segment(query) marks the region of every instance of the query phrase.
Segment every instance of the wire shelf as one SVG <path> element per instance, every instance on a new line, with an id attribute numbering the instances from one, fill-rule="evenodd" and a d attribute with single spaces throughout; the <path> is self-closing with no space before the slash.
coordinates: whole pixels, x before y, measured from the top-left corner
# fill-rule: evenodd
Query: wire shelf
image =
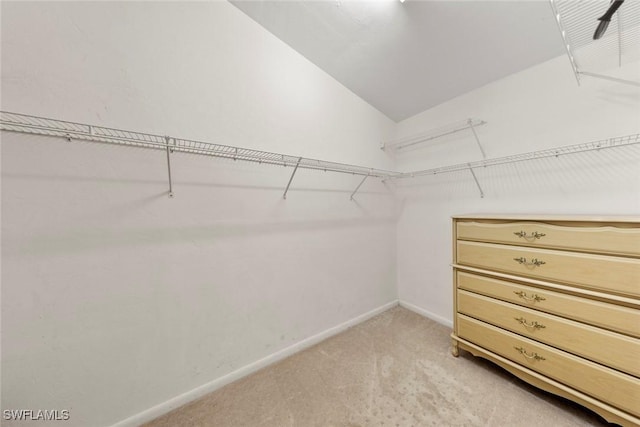
<path id="1" fill-rule="evenodd" d="M 272 165 L 287 166 L 296 166 L 300 168 L 334 172 L 388 179 L 395 175 L 395 172 L 373 168 L 348 164 L 294 156 L 245 148 L 171 137 L 110 128 L 9 112 L 0 111 L 0 129 L 8 131 L 60 137 L 86 141 L 107 143 L 119 145 L 164 150 L 169 149 L 173 152 L 194 154 L 222 158 Z"/>
<path id="2" fill-rule="evenodd" d="M 633 134 L 585 143 L 565 146 L 497 158 L 489 159 L 434 168 L 412 172 L 399 173 L 395 178 L 403 178 L 439 174 L 464 170 L 472 170 L 476 168 L 487 167 L 553 157 L 575 154 L 579 153 L 640 144 L 640 134 Z"/>
<path id="3" fill-rule="evenodd" d="M 169 194 L 172 195 L 170 153 L 185 153 L 271 165 L 290 166 L 294 169 L 284 194 L 284 198 L 298 168 L 349 174 L 363 176 L 363 179 L 351 195 L 351 199 L 368 177 L 384 179 L 401 179 L 469 170 L 473 174 L 473 169 L 579 153 L 640 144 L 640 134 L 636 134 L 611 138 L 592 142 L 565 146 L 502 157 L 409 172 L 398 172 L 342 163 L 321 160 L 218 144 L 110 128 L 9 112 L 0 111 L 0 130 L 14 132 L 66 138 L 68 141 L 77 140 L 113 144 L 121 146 L 138 147 L 166 151 L 169 176 Z M 483 195 L 479 182 L 474 173 L 474 179 Z"/>
<path id="4" fill-rule="evenodd" d="M 594 32 L 599 23 L 598 19 L 607 11 L 610 5 L 608 1 L 549 0 L 554 15 L 576 78 L 579 84 L 582 75 L 612 79 L 611 76 L 598 74 L 603 72 L 608 73 L 613 69 L 640 58 L 640 1 L 634 0 L 625 1 L 612 18 L 604 35 L 598 40 L 593 40 Z M 616 79 L 621 82 L 640 86 L 640 82 Z"/>
<path id="5" fill-rule="evenodd" d="M 418 134 L 409 136 L 393 141 L 386 142 L 382 144 L 381 149 L 386 150 L 400 150 L 420 144 L 469 129 L 472 130 L 477 127 L 486 124 L 486 122 L 482 120 L 472 118 L 452 123 Z"/>

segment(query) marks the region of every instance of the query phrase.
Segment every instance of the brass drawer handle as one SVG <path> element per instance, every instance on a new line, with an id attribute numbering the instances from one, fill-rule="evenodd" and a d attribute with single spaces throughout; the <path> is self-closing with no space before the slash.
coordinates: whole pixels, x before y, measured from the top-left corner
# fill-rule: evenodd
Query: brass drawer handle
<path id="1" fill-rule="evenodd" d="M 536 321 L 531 322 L 533 323 L 528 323 L 525 318 L 521 317 L 519 318 L 515 318 L 516 321 L 528 328 L 538 329 L 542 329 L 547 327 L 541 324 Z"/>
<path id="2" fill-rule="evenodd" d="M 538 302 L 546 300 L 547 299 L 536 294 L 534 294 L 530 297 L 523 291 L 514 291 L 515 294 L 519 297 L 527 301 L 532 302 Z"/>
<path id="3" fill-rule="evenodd" d="M 514 234 L 520 238 L 524 238 L 524 239 L 529 241 L 533 241 L 542 237 L 546 236 L 546 234 L 544 233 L 540 233 L 536 231 L 532 232 L 531 235 L 528 235 L 527 232 L 523 231 L 518 231 L 520 232 L 516 232 L 512 233 Z"/>
<path id="4" fill-rule="evenodd" d="M 541 356 L 534 352 L 532 354 L 528 354 L 524 348 L 520 347 L 514 347 L 517 351 L 527 358 L 533 360 L 542 361 L 546 360 L 545 358 Z"/>
<path id="5" fill-rule="evenodd" d="M 518 262 L 518 263 L 522 265 L 536 267 L 537 267 L 547 263 L 536 258 L 533 258 L 529 263 L 526 258 L 522 257 L 518 257 L 520 258 L 514 258 L 512 259 Z"/>

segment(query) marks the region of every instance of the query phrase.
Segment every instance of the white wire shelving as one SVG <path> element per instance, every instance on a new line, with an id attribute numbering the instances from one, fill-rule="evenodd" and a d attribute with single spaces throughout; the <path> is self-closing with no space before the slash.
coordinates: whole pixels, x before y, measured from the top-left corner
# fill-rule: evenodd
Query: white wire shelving
<path id="1" fill-rule="evenodd" d="M 519 162 L 580 153 L 590 151 L 594 151 L 637 144 L 640 144 L 640 134 L 634 134 L 625 136 L 617 137 L 591 142 L 564 146 L 514 155 L 457 164 L 411 172 L 400 173 L 394 177 L 396 178 L 417 177 L 427 175 L 439 174 L 464 170 L 471 168 L 476 168 L 487 167 Z"/>
<path id="2" fill-rule="evenodd" d="M 169 186 L 169 196 L 173 195 L 171 175 L 171 153 L 185 153 L 271 165 L 290 166 L 293 170 L 283 195 L 285 199 L 297 169 L 307 169 L 363 176 L 362 180 L 351 194 L 351 201 L 366 179 L 371 177 L 383 180 L 412 178 L 468 170 L 472 175 L 482 198 L 484 193 L 475 174 L 474 169 L 527 161 L 640 144 L 640 134 L 622 136 L 585 143 L 570 145 L 513 155 L 445 166 L 410 172 L 398 172 L 342 163 L 321 160 L 218 144 L 98 126 L 10 112 L 0 111 L 0 130 L 4 131 L 58 137 L 71 141 L 76 140 L 112 144 L 122 146 L 162 150 L 167 153 L 167 162 Z"/>
<path id="3" fill-rule="evenodd" d="M 470 171 L 477 186 L 481 197 L 484 197 L 484 193 L 480 184 L 474 172 L 475 169 L 540 159 L 562 156 L 593 151 L 597 151 L 606 149 L 640 144 L 640 134 L 633 134 L 585 143 L 576 144 L 518 154 L 496 158 L 457 164 L 410 172 L 401 173 L 395 176 L 395 178 L 403 178 L 442 174 L 466 170 Z"/>
<path id="4" fill-rule="evenodd" d="M 381 145 L 381 150 L 386 150 L 399 151 L 443 137 L 467 130 L 471 131 L 484 158 L 485 154 L 475 129 L 487 123 L 482 120 L 469 118 L 465 120 L 452 123 L 414 135 L 409 136 L 392 141 L 386 142 Z"/>
<path id="5" fill-rule="evenodd" d="M 608 1 L 549 0 L 561 36 L 576 80 L 579 86 L 583 76 L 606 79 L 634 86 L 640 86 L 640 81 L 624 79 L 612 75 L 612 70 L 622 67 L 626 63 L 638 60 L 640 56 L 640 1 L 634 0 L 626 0 L 614 15 L 603 37 L 598 40 L 593 40 L 594 32 L 599 23 L 598 19 L 607 11 L 610 5 Z"/>
<path id="6" fill-rule="evenodd" d="M 366 178 L 371 177 L 383 179 L 388 179 L 396 175 L 396 172 L 361 166 L 302 157 L 192 140 L 91 125 L 35 116 L 10 112 L 0 111 L 0 129 L 7 131 L 59 137 L 69 140 L 78 140 L 113 144 L 123 146 L 162 150 L 167 151 L 167 161 L 169 180 L 169 196 L 173 195 L 170 154 L 175 153 L 185 153 L 272 165 L 294 167 L 293 172 L 283 195 L 285 199 L 294 176 L 298 169 L 308 169 L 349 174 L 363 176 L 363 180 L 351 197 L 355 194 Z"/>

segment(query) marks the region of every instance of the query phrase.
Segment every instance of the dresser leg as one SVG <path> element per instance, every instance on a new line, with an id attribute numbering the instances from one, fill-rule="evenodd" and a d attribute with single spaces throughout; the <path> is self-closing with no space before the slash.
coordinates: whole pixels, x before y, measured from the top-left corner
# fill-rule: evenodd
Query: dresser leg
<path id="1" fill-rule="evenodd" d="M 453 339 L 452 338 L 452 343 L 451 352 L 454 357 L 458 357 L 459 355 L 459 349 L 457 340 Z"/>

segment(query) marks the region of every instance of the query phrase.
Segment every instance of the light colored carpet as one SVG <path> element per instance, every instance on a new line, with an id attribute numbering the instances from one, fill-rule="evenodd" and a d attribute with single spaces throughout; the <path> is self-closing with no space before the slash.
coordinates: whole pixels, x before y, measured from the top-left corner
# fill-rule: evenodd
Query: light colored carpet
<path id="1" fill-rule="evenodd" d="M 350 427 L 383 426 L 403 427 L 440 426 L 602 426 L 609 425 L 594 413 L 578 405 L 532 387 L 491 363 L 462 351 L 459 359 L 450 355 L 450 329 L 400 307 L 395 307 L 330 339 L 218 390 L 149 423 L 146 427 L 211 426 L 270 426 L 346 426 Z"/>

